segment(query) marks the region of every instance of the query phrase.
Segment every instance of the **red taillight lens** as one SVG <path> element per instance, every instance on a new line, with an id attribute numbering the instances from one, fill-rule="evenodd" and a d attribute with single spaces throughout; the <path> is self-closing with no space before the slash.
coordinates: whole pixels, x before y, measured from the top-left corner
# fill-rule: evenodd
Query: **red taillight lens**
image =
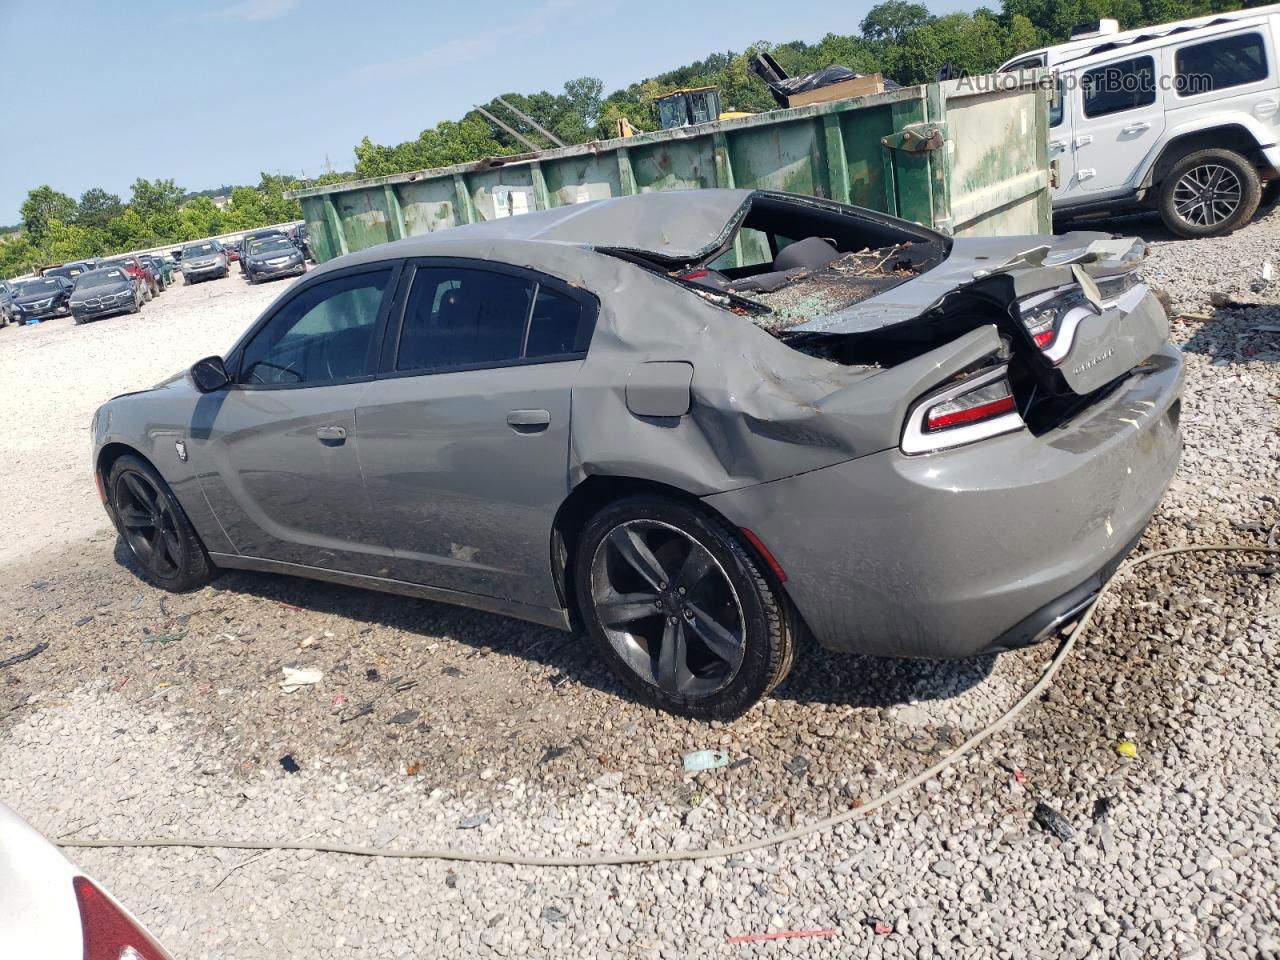
<path id="1" fill-rule="evenodd" d="M 1003 378 L 935 406 L 927 411 L 925 419 L 926 430 L 932 431 L 984 421 L 1016 410 L 1016 404 L 1009 382 Z"/>
<path id="2" fill-rule="evenodd" d="M 705 269 L 690 272 L 683 275 L 681 279 L 688 280 L 692 280 L 704 278 L 709 275 L 709 271 Z"/>
<path id="3" fill-rule="evenodd" d="M 1033 335 L 1034 341 L 1038 347 L 1045 348 L 1054 338 L 1054 330 L 1047 330 Z"/>
<path id="4" fill-rule="evenodd" d="M 84 943 L 84 960 L 171 960 L 168 954 L 103 892 L 85 877 L 74 877 L 73 885 L 80 912 Z"/>

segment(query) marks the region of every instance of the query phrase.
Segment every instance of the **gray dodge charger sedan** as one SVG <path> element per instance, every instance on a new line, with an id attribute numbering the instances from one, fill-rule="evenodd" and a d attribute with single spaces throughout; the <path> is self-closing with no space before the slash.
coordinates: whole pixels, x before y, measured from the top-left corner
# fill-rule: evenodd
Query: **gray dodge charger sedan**
<path id="1" fill-rule="evenodd" d="M 783 193 L 707 190 L 650 194 L 586 203 L 406 239 L 329 261 L 286 290 L 230 349 L 153 388 L 111 399 L 95 413 L 93 467 L 105 506 L 147 581 L 175 591 L 198 587 L 220 567 L 281 572 L 456 603 L 588 633 L 618 677 L 647 702 L 689 716 L 724 719 L 742 713 L 783 679 L 804 632 L 832 651 L 946 659 L 1020 647 L 1052 634 L 1084 606 L 1141 534 L 1177 465 L 1183 365 L 1159 303 L 1134 273 L 1146 248 L 1104 235 L 956 239 L 871 211 Z"/>

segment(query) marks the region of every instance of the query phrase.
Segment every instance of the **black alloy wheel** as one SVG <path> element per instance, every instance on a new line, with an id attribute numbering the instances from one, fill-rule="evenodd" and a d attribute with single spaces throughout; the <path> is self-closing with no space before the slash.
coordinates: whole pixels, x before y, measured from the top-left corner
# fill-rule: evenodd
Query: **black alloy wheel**
<path id="1" fill-rule="evenodd" d="M 127 455 L 119 458 L 112 467 L 108 483 L 110 505 L 118 530 L 137 563 L 143 578 L 154 585 L 176 592 L 186 591 L 207 583 L 212 577 L 214 569 L 201 542 L 167 485 L 150 464 L 135 456 Z"/>

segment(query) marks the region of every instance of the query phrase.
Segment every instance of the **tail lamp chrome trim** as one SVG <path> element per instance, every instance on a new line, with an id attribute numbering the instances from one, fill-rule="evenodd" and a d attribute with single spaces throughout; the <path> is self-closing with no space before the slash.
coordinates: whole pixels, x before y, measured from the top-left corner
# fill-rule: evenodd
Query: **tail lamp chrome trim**
<path id="1" fill-rule="evenodd" d="M 1092 305 L 1086 303 L 1071 308 L 1055 325 L 1055 335 L 1048 347 L 1042 349 L 1043 355 L 1056 366 L 1064 360 L 1072 349 L 1077 331 L 1081 323 L 1089 317 L 1099 315 Z M 1138 282 L 1113 298 L 1102 301 L 1101 306 L 1104 311 L 1118 310 L 1126 314 L 1136 308 L 1149 292 L 1149 286 Z M 1023 318 L 1038 307 L 1066 293 L 1079 288 L 1078 284 L 1072 283 L 1034 295 L 1018 302 L 1017 306 Z"/>
<path id="2" fill-rule="evenodd" d="M 1023 429 L 1026 425 L 1018 412 L 1010 412 L 984 421 L 931 432 L 927 430 L 925 421 L 929 410 L 945 402 L 953 400 L 1007 376 L 1008 365 L 1000 365 L 982 373 L 958 382 L 919 399 L 910 409 L 905 422 L 900 448 L 905 455 L 917 455 L 967 444 Z"/>

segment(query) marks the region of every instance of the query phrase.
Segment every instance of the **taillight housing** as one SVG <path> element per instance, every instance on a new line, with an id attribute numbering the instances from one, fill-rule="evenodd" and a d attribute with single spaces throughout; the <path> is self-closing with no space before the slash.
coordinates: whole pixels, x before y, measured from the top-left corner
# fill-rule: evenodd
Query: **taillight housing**
<path id="1" fill-rule="evenodd" d="M 83 960 L 171 960 L 169 954 L 101 890 L 86 877 L 77 876 L 72 881 L 80 913 L 84 945 Z"/>
<path id="2" fill-rule="evenodd" d="M 1074 342 L 1076 330 L 1081 322 L 1105 309 L 1115 307 L 1127 313 L 1147 294 L 1147 288 L 1141 283 L 1135 270 L 1094 279 L 1100 301 L 1097 305 L 1087 296 L 1079 283 L 1073 283 L 1018 300 L 1017 307 L 1022 324 L 1047 359 L 1056 366 L 1066 358 Z"/>
<path id="3" fill-rule="evenodd" d="M 1019 413 L 1006 366 L 1002 364 L 952 383 L 920 399 L 908 414 L 901 443 L 902 452 L 911 455 L 921 454 L 970 443 L 1022 429 L 1025 425 Z"/>

